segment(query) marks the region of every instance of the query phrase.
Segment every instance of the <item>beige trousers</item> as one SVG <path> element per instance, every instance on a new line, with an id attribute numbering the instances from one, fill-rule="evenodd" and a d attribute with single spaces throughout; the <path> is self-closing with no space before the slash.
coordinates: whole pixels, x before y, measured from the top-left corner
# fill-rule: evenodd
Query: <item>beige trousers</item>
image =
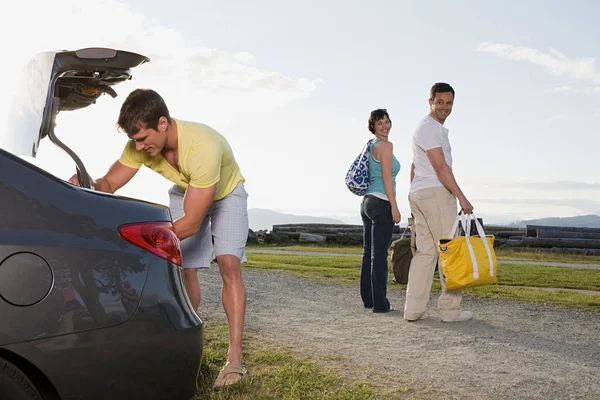
<path id="1" fill-rule="evenodd" d="M 425 311 L 430 295 L 435 269 L 439 258 L 438 245 L 440 238 L 448 237 L 457 216 L 457 201 L 454 195 L 444 187 L 437 187 L 419 190 L 409 194 L 409 200 L 411 211 L 415 219 L 416 241 L 416 253 L 412 260 L 409 272 L 404 314 L 404 318 L 410 320 L 418 319 Z M 442 283 L 442 292 L 438 300 L 438 305 L 442 314 L 442 318 L 456 318 L 460 311 L 460 305 L 462 298 L 462 289 L 446 290 Z"/>

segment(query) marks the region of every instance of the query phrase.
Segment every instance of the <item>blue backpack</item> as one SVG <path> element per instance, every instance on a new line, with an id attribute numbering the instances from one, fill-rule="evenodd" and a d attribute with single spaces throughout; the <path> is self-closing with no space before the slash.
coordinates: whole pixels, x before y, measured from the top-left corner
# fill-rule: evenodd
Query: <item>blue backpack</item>
<path id="1" fill-rule="evenodd" d="M 345 178 L 345 182 L 348 189 L 354 194 L 360 196 L 364 196 L 369 188 L 370 184 L 369 175 L 369 153 L 374 140 L 375 139 L 370 139 L 365 145 L 363 149 L 350 166 Z"/>

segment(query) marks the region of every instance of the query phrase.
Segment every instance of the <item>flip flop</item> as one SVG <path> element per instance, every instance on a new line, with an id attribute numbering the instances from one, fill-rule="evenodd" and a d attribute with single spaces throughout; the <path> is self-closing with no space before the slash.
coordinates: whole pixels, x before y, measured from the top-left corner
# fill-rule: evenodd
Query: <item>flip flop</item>
<path id="1" fill-rule="evenodd" d="M 246 376 L 247 372 L 247 368 L 244 366 L 237 366 L 225 365 L 220 371 L 214 385 L 214 389 L 219 389 L 224 387 L 228 387 L 237 383 Z M 217 383 L 220 379 L 224 377 L 229 374 L 238 374 L 239 378 L 234 382 L 229 384 L 225 384 L 219 385 Z"/>

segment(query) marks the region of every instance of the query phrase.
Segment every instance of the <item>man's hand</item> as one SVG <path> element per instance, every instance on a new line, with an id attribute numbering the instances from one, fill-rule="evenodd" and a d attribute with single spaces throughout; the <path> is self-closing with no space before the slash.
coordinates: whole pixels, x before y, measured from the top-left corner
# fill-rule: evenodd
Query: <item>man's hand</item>
<path id="1" fill-rule="evenodd" d="M 81 186 L 80 181 L 79 183 L 78 175 L 76 174 L 74 174 L 68 181 L 73 184 L 79 186 Z M 91 185 L 94 186 L 95 186 L 95 181 L 90 177 L 89 177 Z"/>
<path id="2" fill-rule="evenodd" d="M 138 170 L 134 168 L 128 167 L 122 164 L 117 160 L 110 168 L 105 176 L 95 180 L 90 177 L 90 182 L 94 189 L 101 192 L 114 193 L 126 184 L 134 177 Z M 77 186 L 81 186 L 77 174 L 74 174 L 69 180 L 69 182 Z"/>
<path id="3" fill-rule="evenodd" d="M 462 197 L 459 201 L 460 206 L 464 214 L 471 214 L 473 211 L 473 205 L 465 198 L 467 197 Z"/>

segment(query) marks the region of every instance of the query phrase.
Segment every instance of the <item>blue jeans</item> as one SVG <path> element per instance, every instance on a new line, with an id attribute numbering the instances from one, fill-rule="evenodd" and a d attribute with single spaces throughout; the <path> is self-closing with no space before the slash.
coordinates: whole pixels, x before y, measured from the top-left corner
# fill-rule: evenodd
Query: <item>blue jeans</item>
<path id="1" fill-rule="evenodd" d="M 361 204 L 361 215 L 364 231 L 364 247 L 362 259 L 360 287 L 361 296 L 365 307 L 372 308 L 374 312 L 386 312 L 390 310 L 390 304 L 387 298 L 388 264 L 388 252 L 391 242 L 394 226 L 390 202 L 370 195 L 365 195 Z"/>

